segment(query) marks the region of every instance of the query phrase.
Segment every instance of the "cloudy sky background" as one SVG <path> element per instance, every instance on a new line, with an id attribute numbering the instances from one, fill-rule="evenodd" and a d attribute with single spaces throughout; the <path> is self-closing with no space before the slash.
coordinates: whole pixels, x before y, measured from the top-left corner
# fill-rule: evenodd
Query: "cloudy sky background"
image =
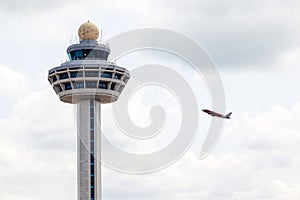
<path id="1" fill-rule="evenodd" d="M 227 110 L 233 111 L 233 119 L 226 122 L 221 139 L 212 153 L 204 160 L 199 160 L 198 155 L 210 121 L 209 116 L 200 114 L 199 136 L 191 148 L 177 163 L 157 173 L 146 175 L 126 175 L 107 168 L 103 168 L 103 198 L 115 200 L 124 199 L 136 200 L 171 199 L 181 200 L 212 199 L 282 199 L 295 200 L 300 198 L 300 176 L 298 172 L 300 165 L 300 126 L 297 122 L 300 114 L 300 36 L 300 4 L 297 0 L 281 1 L 233 1 L 202 0 L 174 1 L 105 1 L 45 1 L 31 0 L 24 2 L 15 0 L 9 1 L 0 0 L 0 95 L 0 200 L 18 200 L 57 199 L 70 200 L 76 198 L 76 127 L 73 106 L 59 102 L 47 80 L 47 70 L 59 65 L 67 58 L 65 50 L 75 38 L 79 26 L 88 19 L 103 28 L 103 39 L 106 40 L 125 31 L 148 27 L 169 29 L 183 34 L 196 41 L 204 47 L 216 64 L 222 78 L 225 89 Z M 144 53 L 135 53 L 117 62 L 130 68 L 151 62 L 171 66 L 189 80 L 190 84 L 197 85 L 194 90 L 199 102 L 199 108 L 211 106 L 209 96 L 202 79 L 193 74 L 190 67 L 173 58 L 152 52 Z M 130 110 L 132 118 L 136 123 L 143 126 L 149 122 L 145 112 L 151 103 L 156 105 L 160 99 L 153 98 L 153 102 L 142 103 L 158 88 L 150 88 L 137 95 Z M 163 146 L 165 141 L 148 143 L 145 150 L 141 149 L 145 144 L 131 146 L 124 136 L 111 135 L 111 140 L 115 140 L 116 144 L 130 151 L 138 150 L 142 152 L 157 149 L 157 143 Z M 172 95 L 165 95 L 163 99 L 171 102 L 165 110 L 172 110 L 174 115 L 169 115 L 171 123 L 178 124 L 178 106 Z M 114 130 L 113 122 L 107 121 L 105 130 Z M 162 89 L 157 93 L 163 95 L 167 92 Z"/>

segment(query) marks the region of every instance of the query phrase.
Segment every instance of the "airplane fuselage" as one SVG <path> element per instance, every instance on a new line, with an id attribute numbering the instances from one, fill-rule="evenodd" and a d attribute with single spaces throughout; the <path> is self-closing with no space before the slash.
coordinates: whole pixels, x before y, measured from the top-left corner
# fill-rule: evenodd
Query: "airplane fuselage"
<path id="1" fill-rule="evenodd" d="M 206 109 L 203 109 L 202 111 L 212 116 L 212 117 L 216 117 L 230 119 L 230 117 L 232 113 L 231 112 L 226 115 L 223 115 L 219 113 Z"/>

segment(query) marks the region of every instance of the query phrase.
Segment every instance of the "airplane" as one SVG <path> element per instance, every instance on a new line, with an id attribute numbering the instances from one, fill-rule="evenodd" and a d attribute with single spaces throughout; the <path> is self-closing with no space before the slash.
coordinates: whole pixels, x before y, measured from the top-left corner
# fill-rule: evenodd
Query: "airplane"
<path id="1" fill-rule="evenodd" d="M 207 109 L 203 109 L 202 111 L 212 116 L 213 117 L 217 117 L 221 118 L 232 119 L 230 117 L 232 113 L 232 112 L 229 113 L 225 115 L 220 114 L 213 111 L 211 111 Z"/>

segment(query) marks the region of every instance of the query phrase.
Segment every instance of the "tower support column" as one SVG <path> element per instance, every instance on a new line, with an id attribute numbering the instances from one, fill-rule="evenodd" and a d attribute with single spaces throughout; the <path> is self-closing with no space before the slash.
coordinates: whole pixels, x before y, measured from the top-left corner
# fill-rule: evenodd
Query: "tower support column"
<path id="1" fill-rule="evenodd" d="M 77 147 L 78 155 L 77 159 L 78 165 L 77 163 L 78 196 L 78 200 L 101 200 L 101 104 L 93 99 L 89 100 L 80 101 L 77 105 Z"/>

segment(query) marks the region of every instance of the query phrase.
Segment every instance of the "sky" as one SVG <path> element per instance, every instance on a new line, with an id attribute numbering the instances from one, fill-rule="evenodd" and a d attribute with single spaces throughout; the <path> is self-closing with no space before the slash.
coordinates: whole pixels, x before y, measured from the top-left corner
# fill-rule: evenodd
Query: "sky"
<path id="1" fill-rule="evenodd" d="M 269 199 L 275 200 L 280 199 L 295 200 L 300 198 L 300 176 L 298 172 L 300 165 L 300 126 L 296 119 L 300 114 L 300 36 L 300 2 L 295 0 L 236 1 L 232 0 L 189 0 L 185 1 L 169 0 L 152 0 L 146 1 L 124 0 L 50 1 L 39 1 L 35 0 L 21 1 L 14 0 L 8 1 L 0 0 L 0 138 L 0 200 L 21 200 L 56 199 L 70 200 L 76 198 L 76 119 L 74 106 L 60 102 L 47 80 L 48 70 L 59 65 L 67 59 L 66 48 L 76 40 L 77 31 L 80 25 L 88 20 L 98 25 L 103 31 L 103 41 L 122 33 L 141 28 L 157 28 L 171 30 L 182 34 L 195 41 L 204 48 L 215 64 L 221 77 L 226 97 L 226 110 L 233 112 L 232 119 L 225 121 L 221 138 L 211 154 L 201 161 L 199 154 L 211 120 L 210 116 L 200 113 L 196 139 L 190 149 L 174 164 L 158 172 L 141 175 L 124 174 L 103 166 L 103 199 L 118 200 L 161 199 L 188 200 L 209 199 L 213 200 L 226 199 L 238 200 Z M 173 132 L 180 124 L 180 106 L 173 95 L 163 88 L 153 87 L 138 91 L 130 103 L 129 114 L 133 122 L 140 126 L 149 125 L 149 109 L 157 103 L 165 107 L 168 120 L 163 135 L 147 141 L 136 141 L 118 133 L 116 126 L 111 118 L 103 120 L 105 134 L 114 143 L 130 152 L 145 152 L 154 151 L 166 145 L 174 137 Z M 139 66 L 152 63 L 167 65 L 182 75 L 193 88 L 200 109 L 210 107 L 211 101 L 208 91 L 201 77 L 189 66 L 181 60 L 160 52 L 145 51 L 132 53 L 116 62 L 132 70 Z M 103 106 L 102 114 L 106 116 L 110 115 L 111 106 Z"/>

